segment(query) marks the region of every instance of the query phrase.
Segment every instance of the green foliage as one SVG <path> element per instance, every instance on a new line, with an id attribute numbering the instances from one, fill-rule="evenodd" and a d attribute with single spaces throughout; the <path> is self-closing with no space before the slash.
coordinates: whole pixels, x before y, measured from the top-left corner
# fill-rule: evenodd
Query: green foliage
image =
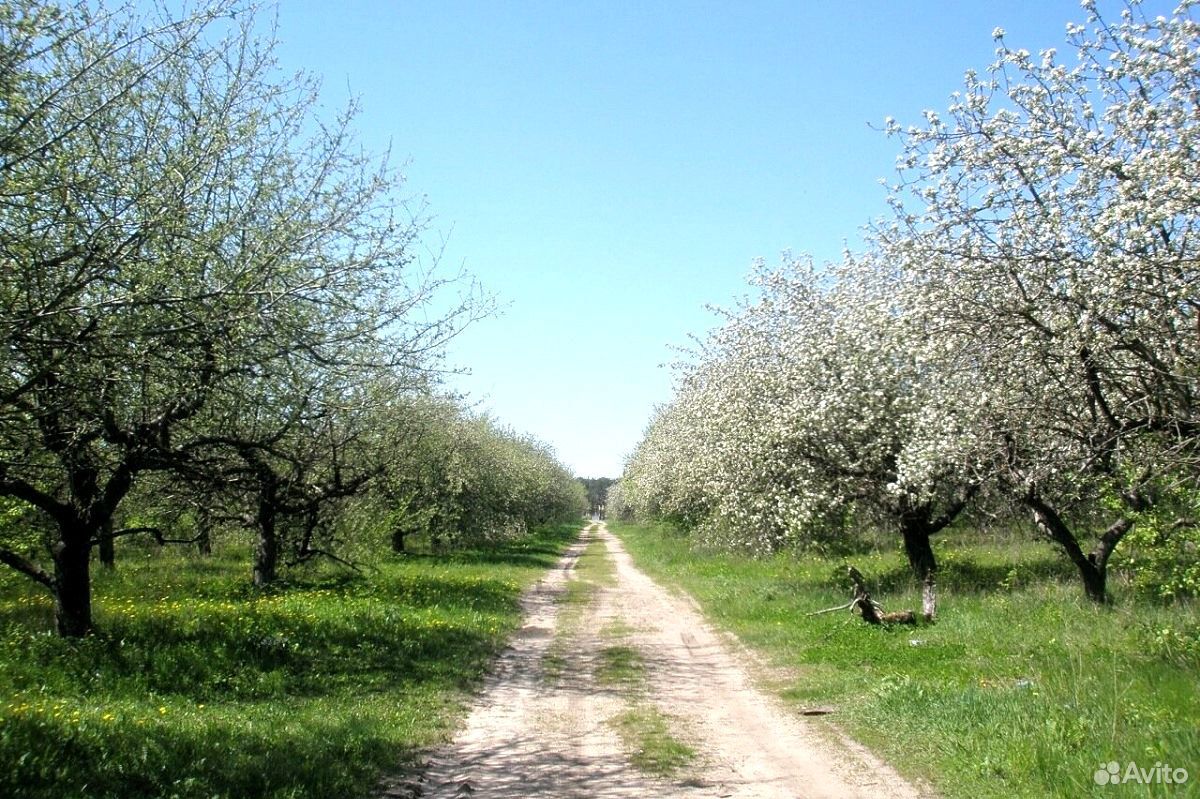
<path id="1" fill-rule="evenodd" d="M 579 482 L 584 488 L 586 492 L 588 505 L 588 511 L 590 515 L 599 515 L 605 508 L 607 491 L 617 480 L 613 478 L 600 477 L 598 478 L 578 478 Z"/>
<path id="2" fill-rule="evenodd" d="M 488 417 L 474 417 L 450 401 L 426 400 L 402 408 L 399 420 L 384 419 L 383 424 L 404 425 L 403 435 L 397 436 L 391 457 L 375 489 L 381 513 L 390 520 L 393 531 L 428 534 L 437 546 L 467 545 L 484 541 L 496 541 L 521 535 L 532 526 L 581 518 L 587 507 L 583 489 L 543 442 L 513 432 Z"/>
<path id="3" fill-rule="evenodd" d="M 1162 620 L 1156 619 L 1154 623 L 1142 623 L 1139 628 L 1139 633 L 1148 651 L 1157 658 L 1177 664 L 1182 668 L 1200 669 L 1200 620 L 1189 617 L 1177 622 L 1156 624 Z"/>
<path id="4" fill-rule="evenodd" d="M 1139 594 L 1165 601 L 1200 596 L 1200 522 L 1200 496 L 1190 491 L 1177 491 L 1137 515 L 1133 530 L 1126 536 L 1122 548 L 1113 559 L 1113 567 L 1126 575 Z"/>
<path id="5" fill-rule="evenodd" d="M 210 558 L 186 556 L 178 550 L 127 548 L 118 571 L 97 575 L 98 634 L 77 641 L 44 633 L 51 598 L 12 572 L 0 576 L 0 696 L 0 795 L 32 799 L 36 797 L 340 797 L 368 795 L 381 774 L 447 735 L 463 698 L 519 619 L 517 593 L 552 565 L 578 525 L 542 529 L 521 541 L 444 556 L 420 555 L 380 561 L 366 578 L 317 568 L 284 588 L 259 593 L 247 589 L 245 549 L 220 549 Z"/>
<path id="6" fill-rule="evenodd" d="M 693 594 L 712 621 L 731 630 L 790 677 L 777 684 L 784 698 L 801 706 L 834 705 L 838 723 L 911 776 L 928 777 L 940 794 L 951 798 L 1120 796 L 1116 788 L 1098 788 L 1091 778 L 1099 762 L 1135 760 L 1147 769 L 1158 760 L 1189 768 L 1200 759 L 1200 697 L 1195 690 L 1195 675 L 1200 665 L 1200 609 L 1185 603 L 1166 608 L 1117 590 L 1116 607 L 1094 607 L 1073 589 L 1070 569 L 1045 542 L 985 538 L 960 531 L 949 533 L 939 551 L 944 600 L 937 625 L 879 629 L 844 614 L 805 615 L 846 601 L 843 560 L 785 553 L 759 558 L 695 550 L 669 527 L 611 524 L 642 569 Z M 851 560 L 871 580 L 874 595 L 888 610 L 919 607 L 919 593 L 899 551 L 857 553 Z"/>
<path id="7" fill-rule="evenodd" d="M 599 653 L 595 674 L 597 682 L 603 685 L 623 687 L 629 689 L 641 687 L 646 679 L 646 663 L 638 650 L 630 646 L 622 644 L 615 644 L 603 648 Z"/>
<path id="8" fill-rule="evenodd" d="M 27 503 L 7 497 L 0 497 L 0 546 L 22 553 L 32 553 L 43 541 L 33 510 Z"/>

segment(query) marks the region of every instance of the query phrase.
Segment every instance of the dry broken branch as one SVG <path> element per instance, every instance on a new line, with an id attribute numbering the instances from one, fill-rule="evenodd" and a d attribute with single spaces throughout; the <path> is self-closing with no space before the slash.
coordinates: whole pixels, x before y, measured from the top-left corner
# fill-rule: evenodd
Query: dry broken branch
<path id="1" fill-rule="evenodd" d="M 844 604 L 837 606 L 816 611 L 805 614 L 807 616 L 814 616 L 846 609 L 850 608 L 854 605 L 856 600 L 852 600 Z"/>
<path id="2" fill-rule="evenodd" d="M 854 597 L 851 601 L 849 607 L 859 612 L 865 622 L 876 625 L 883 624 L 916 624 L 916 615 L 912 610 L 888 613 L 884 612 L 881 605 L 873 600 L 865 585 L 865 581 L 861 573 L 854 566 L 848 566 L 848 574 L 854 585 Z"/>

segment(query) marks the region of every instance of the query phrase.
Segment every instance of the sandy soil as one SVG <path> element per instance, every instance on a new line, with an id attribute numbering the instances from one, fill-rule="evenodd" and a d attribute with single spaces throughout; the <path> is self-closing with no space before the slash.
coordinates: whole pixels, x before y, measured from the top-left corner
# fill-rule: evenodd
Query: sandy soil
<path id="1" fill-rule="evenodd" d="M 802 797 L 905 799 L 929 795 L 841 734 L 827 719 L 800 716 L 754 686 L 751 675 L 761 672 L 734 639 L 708 626 L 690 599 L 667 592 L 635 567 L 619 541 L 600 524 L 569 550 L 558 566 L 523 598 L 526 622 L 488 680 L 461 732 L 450 745 L 434 753 L 424 773 L 386 788 L 383 797 L 459 797 L 473 795 L 510 799 L 529 797 L 753 797 L 759 799 Z M 630 706 L 629 690 L 600 684 L 594 679 L 599 652 L 614 643 L 614 629 L 621 645 L 636 648 L 648 670 L 638 702 L 651 704 L 672 719 L 672 732 L 699 751 L 697 759 L 667 779 L 639 773 L 630 763 L 610 719 Z M 603 587 L 563 625 L 561 599 L 577 559 L 592 537 L 600 537 L 615 565 L 616 585 Z"/>

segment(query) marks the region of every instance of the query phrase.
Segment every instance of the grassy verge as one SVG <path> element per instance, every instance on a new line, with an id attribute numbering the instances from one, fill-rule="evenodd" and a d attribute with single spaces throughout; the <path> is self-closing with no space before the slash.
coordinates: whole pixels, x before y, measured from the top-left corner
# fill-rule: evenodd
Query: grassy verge
<path id="1" fill-rule="evenodd" d="M 1085 601 L 1069 569 L 1055 552 L 1035 541 L 999 544 L 952 532 L 938 545 L 941 564 L 939 622 L 933 626 L 874 629 L 841 613 L 807 617 L 807 612 L 844 603 L 849 595 L 843 581 L 844 561 L 783 555 L 761 559 L 695 550 L 671 528 L 610 523 L 643 570 L 694 595 L 709 617 L 793 675 L 780 692 L 799 706 L 831 704 L 842 727 L 910 775 L 926 778 L 946 797 L 1041 797 L 1200 796 L 1200 610 L 1195 606 L 1154 606 L 1119 594 L 1113 607 L 1098 608 Z M 878 552 L 849 559 L 879 588 L 877 596 L 888 609 L 919 608 L 920 601 L 900 552 Z M 1116 761 L 1123 774 L 1131 761 L 1148 772 L 1160 764 L 1188 770 L 1188 783 L 1098 785 L 1093 777 L 1101 765 Z"/>
<path id="2" fill-rule="evenodd" d="M 174 550 L 124 550 L 116 572 L 96 575 L 97 635 L 81 641 L 64 641 L 46 632 L 52 627 L 50 600 L 27 581 L 4 572 L 0 586 L 0 797 L 338 797 L 368 795 L 382 774 L 447 735 L 468 691 L 519 620 L 518 594 L 548 568 L 579 529 L 566 524 L 507 545 L 440 556 L 416 555 L 382 561 L 365 579 L 331 571 L 265 594 L 249 589 L 246 554 L 227 551 L 202 560 Z"/>

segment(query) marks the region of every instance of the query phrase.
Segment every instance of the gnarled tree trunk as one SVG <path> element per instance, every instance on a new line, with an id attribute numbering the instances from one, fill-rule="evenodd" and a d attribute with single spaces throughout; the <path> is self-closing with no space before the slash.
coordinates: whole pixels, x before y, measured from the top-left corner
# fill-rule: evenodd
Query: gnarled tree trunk
<path id="1" fill-rule="evenodd" d="M 1089 553 L 1084 552 L 1074 534 L 1057 511 L 1034 491 L 1030 490 L 1025 498 L 1026 505 L 1032 510 L 1035 524 L 1062 549 L 1078 570 L 1087 598 L 1099 604 L 1105 604 L 1108 600 L 1106 589 L 1107 565 L 1112 553 L 1123 538 L 1134 526 L 1133 520 L 1127 517 L 1119 519 L 1102 534 L 1096 547 Z"/>
<path id="2" fill-rule="evenodd" d="M 278 564 L 280 547 L 275 522 L 275 514 L 273 509 L 261 508 L 257 521 L 258 535 L 254 552 L 253 575 L 253 584 L 257 587 L 263 587 L 272 583 L 277 579 Z"/>
<path id="3" fill-rule="evenodd" d="M 62 531 L 62 536 L 53 549 L 54 570 L 53 589 L 55 600 L 55 619 L 58 633 L 65 637 L 84 637 L 93 631 L 90 577 L 90 560 L 91 538 L 85 529 L 77 528 Z"/>
<path id="4" fill-rule="evenodd" d="M 929 524 L 920 520 L 906 520 L 901 531 L 906 554 L 912 569 L 922 586 L 922 616 L 928 623 L 936 619 L 936 574 L 937 568 L 936 559 L 931 545 Z"/>
<path id="5" fill-rule="evenodd" d="M 406 552 L 405 540 L 408 536 L 409 532 L 400 528 L 394 528 L 391 534 L 391 548 L 394 553 L 401 554 Z"/>
<path id="6" fill-rule="evenodd" d="M 99 539 L 97 545 L 99 560 L 100 564 L 105 567 L 110 569 L 115 568 L 115 541 L 112 535 L 112 525 L 111 520 L 101 526 Z"/>

